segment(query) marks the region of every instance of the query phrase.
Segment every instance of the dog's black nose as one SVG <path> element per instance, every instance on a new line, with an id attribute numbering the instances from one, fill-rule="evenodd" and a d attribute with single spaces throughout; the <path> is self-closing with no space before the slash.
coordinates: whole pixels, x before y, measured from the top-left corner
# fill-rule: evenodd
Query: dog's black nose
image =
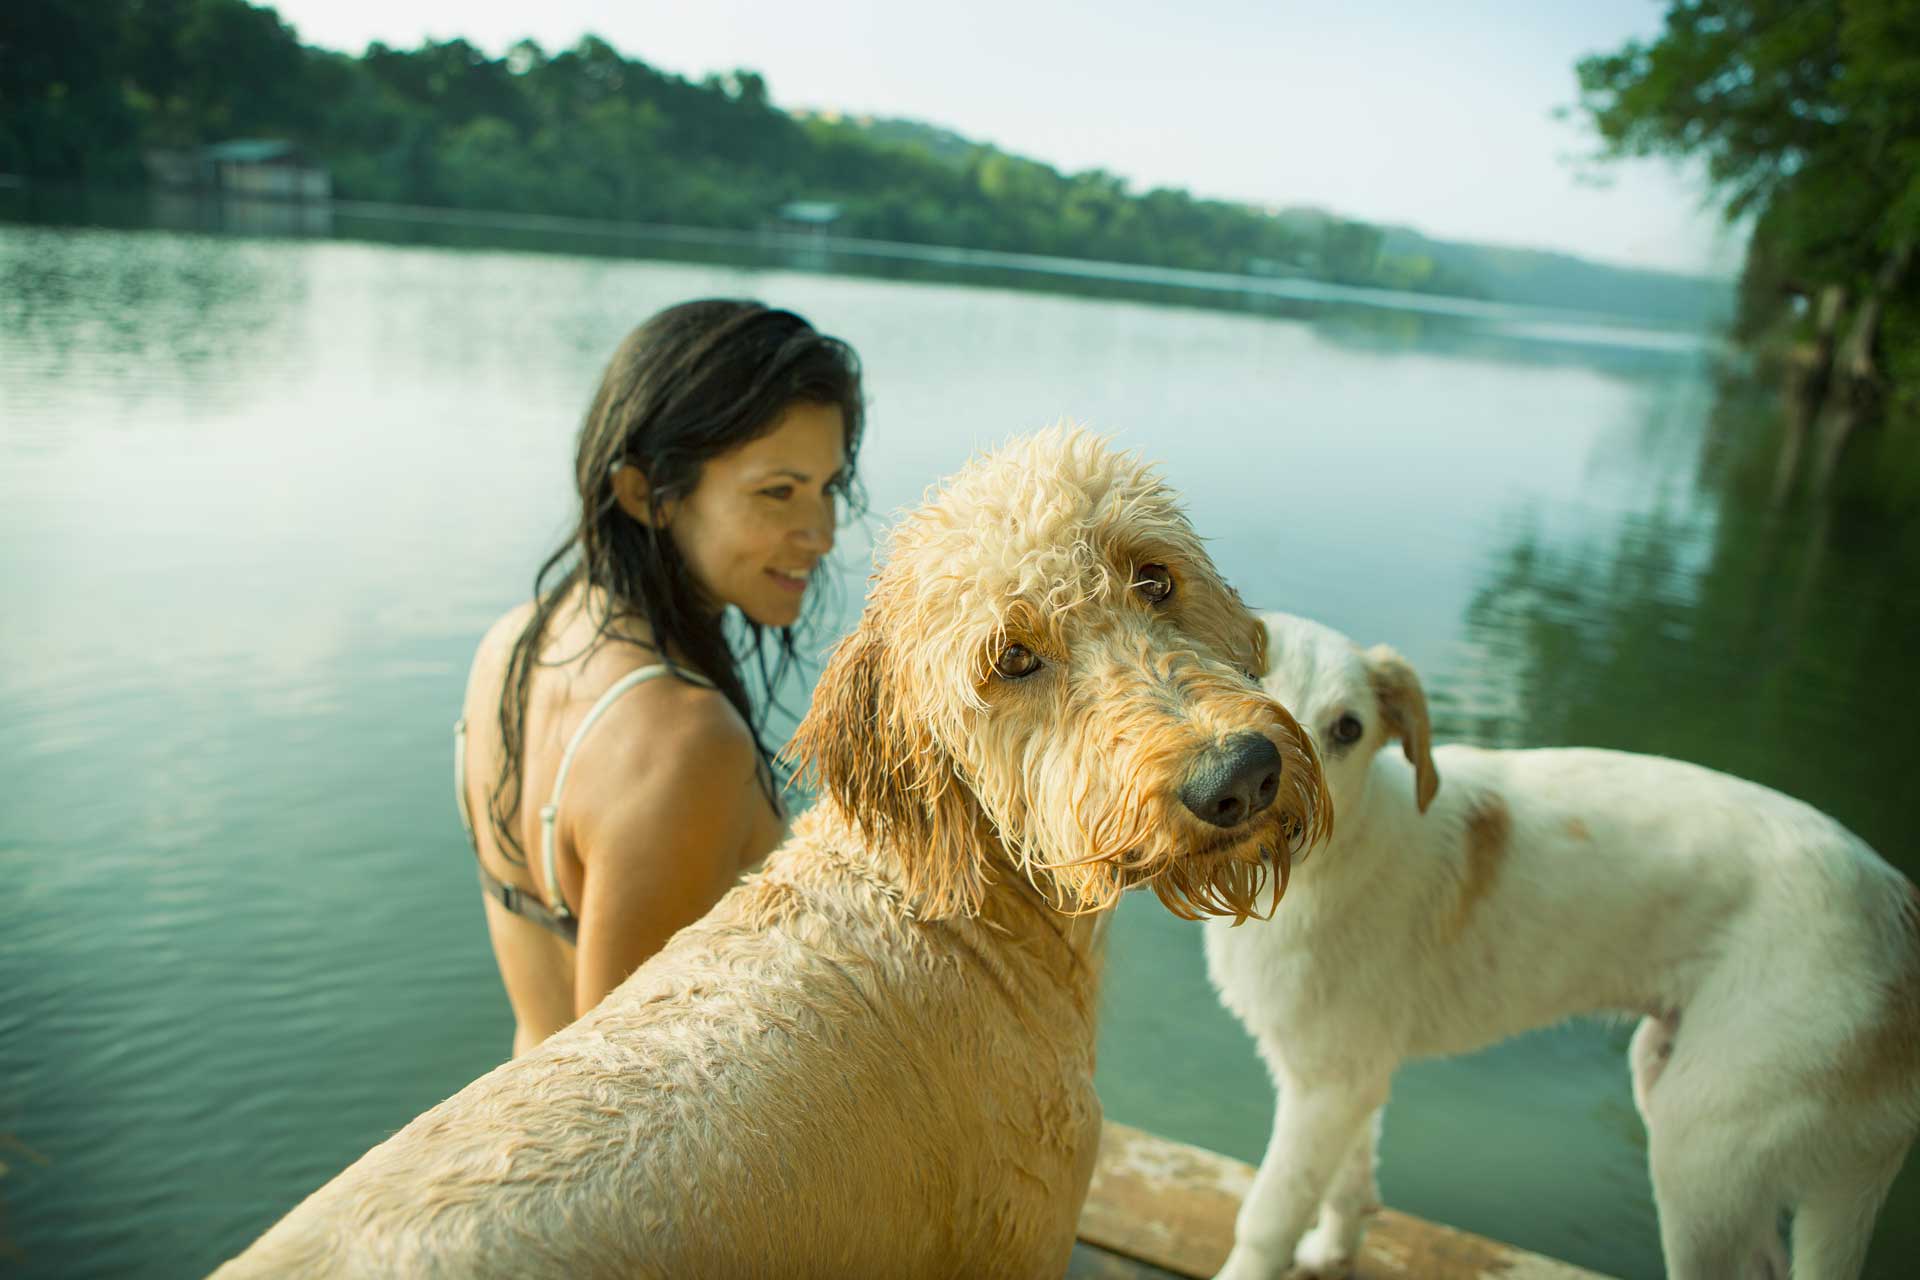
<path id="1" fill-rule="evenodd" d="M 1194 764 L 1179 794 L 1184 805 L 1199 818 L 1217 827 L 1231 828 L 1242 824 L 1271 805 L 1276 796 L 1282 771 L 1282 759 L 1273 744 L 1261 734 L 1244 732 L 1205 752 Z"/>

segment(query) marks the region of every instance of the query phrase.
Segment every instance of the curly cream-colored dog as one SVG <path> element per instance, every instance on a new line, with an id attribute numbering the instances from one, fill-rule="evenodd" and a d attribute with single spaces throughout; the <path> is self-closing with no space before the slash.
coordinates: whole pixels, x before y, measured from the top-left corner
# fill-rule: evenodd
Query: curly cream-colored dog
<path id="1" fill-rule="evenodd" d="M 1092 1086 L 1100 913 L 1130 886 L 1150 885 L 1174 911 L 1248 913 L 1302 845 L 1325 833 L 1325 788 L 1309 741 L 1284 709 L 1256 685 L 1265 634 L 1213 567 L 1171 493 L 1144 464 L 1077 430 L 1054 428 L 973 462 L 895 530 L 857 630 L 835 648 L 794 744 L 824 792 L 766 864 L 576 1024 L 427 1112 L 307 1199 L 219 1275 L 465 1277 L 1059 1277 L 1067 1265 L 1096 1150 L 1101 1114 Z"/>
<path id="2" fill-rule="evenodd" d="M 1675 760 L 1596 750 L 1430 749 L 1426 702 L 1414 670 L 1384 646 L 1365 651 L 1324 625 L 1269 614 L 1267 690 L 1289 705 L 1317 740 L 1335 808 L 1336 835 L 1297 870 L 1287 903 L 1269 922 L 1205 928 L 1208 966 L 1225 1002 L 1251 1029 L 1280 1089 L 1271 1143 L 1239 1215 L 1234 1249 L 1222 1274 L 1237 1279 L 1345 1272 L 1377 1196 L 1372 1172 L 1377 1121 L 1394 1069 L 1408 1057 L 1458 1053 L 1583 1012 L 1644 1014 L 1630 1047 L 1633 1094 L 1645 1121 L 1665 1259 L 1674 1280 L 1787 1276 L 1777 1219 L 1793 1212 L 1793 1280 L 1838 1280 L 1859 1274 L 1875 1214 L 1920 1123 L 1920 954 L 1915 887 L 1830 817 L 1769 789 Z M 1406 760 L 1380 749 L 1398 738 Z"/>

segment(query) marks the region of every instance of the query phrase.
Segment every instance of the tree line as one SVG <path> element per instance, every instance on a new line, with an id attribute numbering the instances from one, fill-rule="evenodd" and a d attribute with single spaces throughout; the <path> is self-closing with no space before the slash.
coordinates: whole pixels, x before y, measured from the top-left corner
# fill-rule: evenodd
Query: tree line
<path id="1" fill-rule="evenodd" d="M 943 155 L 912 140 L 892 140 L 845 120 L 798 118 L 775 107 L 764 77 L 746 69 L 693 81 L 657 69 L 592 35 L 557 53 L 525 40 L 495 59 L 460 38 L 404 50 L 373 43 L 359 56 L 306 46 L 273 9 L 233 0 L 15 0 L 0 23 L 0 171 L 51 179 L 137 184 L 143 149 L 248 137 L 287 138 L 327 165 L 341 198 L 726 228 L 759 228 L 790 200 L 824 200 L 840 206 L 835 234 L 1207 270 L 1295 273 L 1331 281 L 1476 295 L 1476 282 L 1425 255 L 1384 253 L 1380 228 L 1336 217 L 1293 223 L 1248 206 L 1161 188 L 1136 193 L 1118 176 L 1097 170 L 1072 174 L 981 144 Z"/>

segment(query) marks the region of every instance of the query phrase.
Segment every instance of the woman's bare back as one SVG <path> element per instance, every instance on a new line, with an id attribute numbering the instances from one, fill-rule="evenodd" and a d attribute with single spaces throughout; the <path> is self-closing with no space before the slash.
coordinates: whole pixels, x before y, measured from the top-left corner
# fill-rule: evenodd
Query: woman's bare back
<path id="1" fill-rule="evenodd" d="M 529 684 L 523 730 L 520 802 L 509 823 L 520 848 L 509 858 L 492 824 L 490 804 L 501 766 L 500 699 L 511 653 L 534 608 L 529 602 L 505 614 L 483 637 L 470 672 L 463 713 L 466 727 L 464 793 L 481 866 L 496 879 L 552 905 L 556 900 L 542 870 L 540 809 L 549 802 L 567 745 L 599 697 L 624 676 L 659 662 L 641 625 L 622 627 L 613 638 L 602 637 L 577 598 L 563 603 L 550 620 Z M 752 750 L 750 731 L 719 692 L 676 680 L 658 678 L 627 690 L 610 706 L 576 751 L 558 821 L 556 869 L 561 898 L 576 914 L 584 912 L 589 891 L 586 861 L 660 852 L 678 839 L 673 814 L 662 812 L 595 829 L 591 854 L 577 835 L 603 809 L 655 765 L 676 766 L 669 756 L 689 719 L 710 727 L 702 741 L 737 737 L 737 746 Z M 568 1024 L 603 994 L 581 1002 L 583 967 L 579 947 L 488 896 L 483 898 L 491 941 L 516 1021 L 516 1056 Z M 722 781 L 721 794 L 698 796 L 696 803 L 741 806 L 744 820 L 717 842 L 699 840 L 687 856 L 710 863 L 714 898 L 776 845 L 785 827 L 756 784 L 742 787 L 738 778 Z"/>

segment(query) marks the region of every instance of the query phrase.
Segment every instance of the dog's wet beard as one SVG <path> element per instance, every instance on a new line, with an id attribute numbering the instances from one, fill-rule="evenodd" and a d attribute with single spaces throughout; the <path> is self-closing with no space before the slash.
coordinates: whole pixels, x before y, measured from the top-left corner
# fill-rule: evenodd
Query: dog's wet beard
<path id="1" fill-rule="evenodd" d="M 1291 853 L 1287 843 L 1279 842 L 1259 847 L 1257 856 L 1215 855 L 1177 860 L 1149 882 L 1154 892 L 1170 912 L 1185 920 L 1198 920 L 1212 916 L 1232 916 L 1237 924 L 1251 917 L 1267 918 L 1273 914 L 1285 892 L 1290 875 Z M 1262 891 L 1270 883 L 1273 889 L 1264 911 L 1260 910 Z"/>
<path id="2" fill-rule="evenodd" d="M 1119 858 L 1044 868 L 1036 881 L 1057 911 L 1074 916 L 1113 908 L 1127 890 L 1149 886 L 1171 912 L 1184 919 L 1197 920 L 1212 916 L 1232 916 L 1237 923 L 1251 917 L 1266 918 L 1276 910 L 1289 882 L 1292 857 L 1303 844 L 1304 827 L 1290 816 L 1240 846 L 1211 853 L 1165 855 L 1139 850 Z"/>

